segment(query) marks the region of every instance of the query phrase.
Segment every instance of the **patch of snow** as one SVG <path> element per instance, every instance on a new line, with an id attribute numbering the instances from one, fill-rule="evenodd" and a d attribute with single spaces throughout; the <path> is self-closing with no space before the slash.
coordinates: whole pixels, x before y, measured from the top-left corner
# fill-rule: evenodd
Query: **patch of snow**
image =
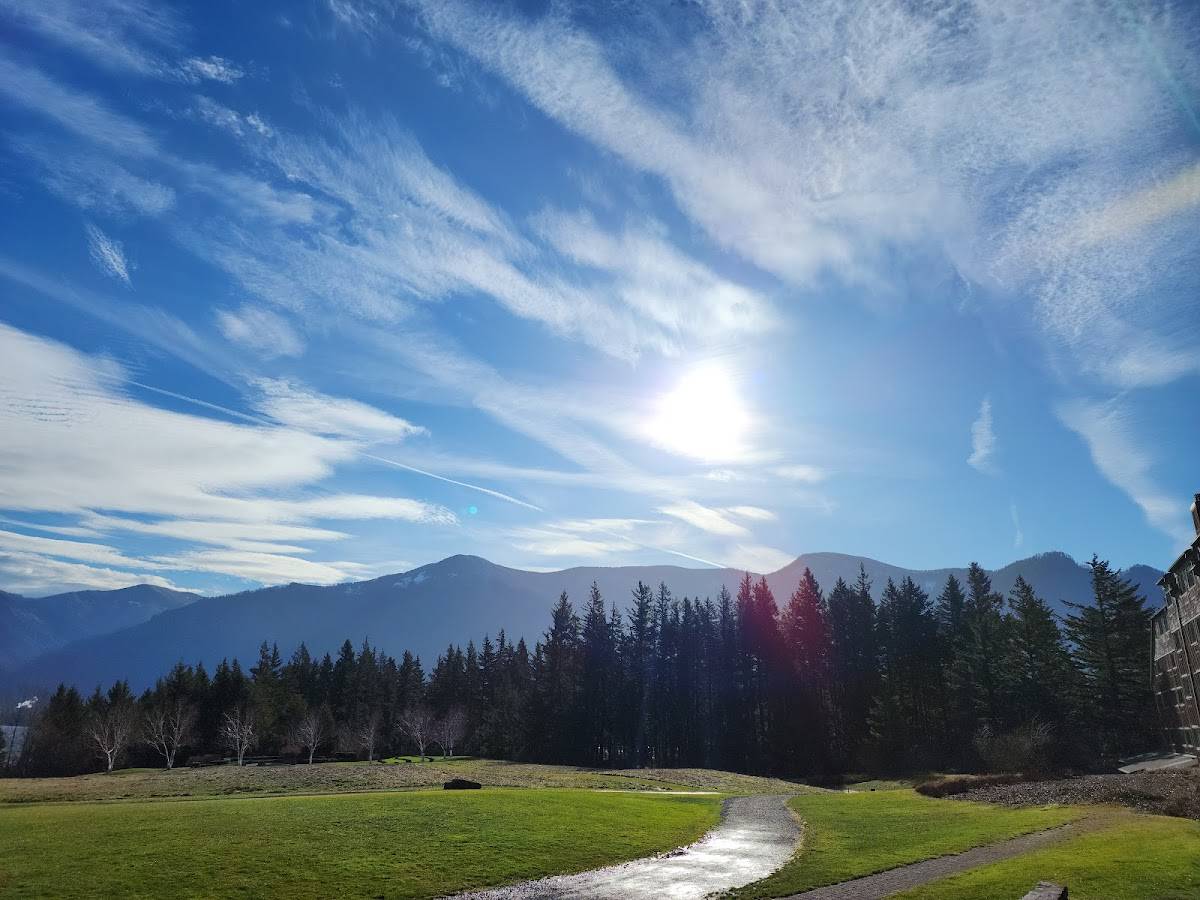
<path id="1" fill-rule="evenodd" d="M 421 583 L 429 579 L 428 572 L 421 571 L 405 575 L 393 584 L 394 587 L 404 589 Z"/>

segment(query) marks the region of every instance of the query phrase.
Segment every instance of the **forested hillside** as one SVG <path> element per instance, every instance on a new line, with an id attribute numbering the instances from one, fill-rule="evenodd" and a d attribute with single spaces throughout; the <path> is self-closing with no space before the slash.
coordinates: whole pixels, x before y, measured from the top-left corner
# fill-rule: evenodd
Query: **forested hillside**
<path id="1" fill-rule="evenodd" d="M 839 579 L 825 591 L 807 568 L 786 596 L 778 596 L 766 579 L 743 575 L 735 591 L 698 601 L 676 595 L 668 585 L 637 584 L 627 613 L 594 585 L 579 607 L 564 592 L 553 605 L 548 628 L 532 646 L 501 631 L 448 647 L 427 669 L 409 651 L 395 658 L 366 643 L 357 649 L 348 639 L 336 655 L 313 656 L 303 643 L 285 661 L 278 647 L 264 643 L 254 661 L 222 661 L 213 668 L 179 663 L 138 699 L 123 681 L 86 699 L 75 687 L 61 686 L 39 713 L 20 767 L 29 774 L 65 774 L 136 758 L 149 764 L 181 753 L 322 755 L 339 751 L 371 758 L 398 751 L 465 752 L 500 758 L 610 766 L 697 766 L 818 778 L 851 769 L 997 768 L 1007 770 L 1084 764 L 1143 748 L 1153 741 L 1152 704 L 1147 690 L 1148 612 L 1135 586 L 1104 562 L 1092 559 L 1092 602 L 1072 608 L 1062 623 L 1032 584 L 1020 577 L 1005 597 L 982 568 L 970 565 L 964 581 L 950 574 L 935 598 L 909 577 L 875 586 L 863 568 L 852 582 Z"/>

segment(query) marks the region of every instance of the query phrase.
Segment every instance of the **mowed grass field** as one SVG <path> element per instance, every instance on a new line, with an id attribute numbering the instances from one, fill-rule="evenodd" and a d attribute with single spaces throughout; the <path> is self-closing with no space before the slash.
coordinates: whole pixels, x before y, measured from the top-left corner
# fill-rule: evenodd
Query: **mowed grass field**
<path id="1" fill-rule="evenodd" d="M 1200 821 L 1141 814 L 1126 810 L 1109 809 L 1098 812 L 1108 820 L 1104 828 L 1023 856 L 979 868 L 899 895 L 907 900 L 971 900 L 994 897 L 1020 897 L 1041 879 L 1067 885 L 1072 900 L 1194 900 L 1200 896 Z"/>
<path id="2" fill-rule="evenodd" d="M 720 797 L 543 789 L 490 789 L 464 792 L 426 791 L 223 799 L 11 804 L 0 807 L 0 895 L 7 897 L 373 897 L 406 898 L 428 897 L 557 873 L 579 871 L 671 849 L 696 840 L 719 820 Z"/>
<path id="3" fill-rule="evenodd" d="M 464 758 L 447 761 L 353 763 L 260 767 L 219 766 L 195 769 L 129 769 L 116 772 L 67 778 L 25 779 L 0 779 L 0 806 L 11 803 L 332 793 L 431 788 L 457 776 L 476 781 L 487 787 L 563 788 L 660 791 L 705 790 L 736 794 L 791 793 L 807 790 L 804 786 L 785 781 L 704 769 L 652 770 L 606 770 Z"/>
<path id="4" fill-rule="evenodd" d="M 805 825 L 801 847 L 791 862 L 770 877 L 738 892 L 737 897 L 778 897 L 986 844 L 1063 824 L 1085 813 L 1081 808 L 1055 807 L 1022 809 L 925 797 L 909 789 L 855 793 L 833 792 L 814 793 L 794 798 L 789 805 Z"/>

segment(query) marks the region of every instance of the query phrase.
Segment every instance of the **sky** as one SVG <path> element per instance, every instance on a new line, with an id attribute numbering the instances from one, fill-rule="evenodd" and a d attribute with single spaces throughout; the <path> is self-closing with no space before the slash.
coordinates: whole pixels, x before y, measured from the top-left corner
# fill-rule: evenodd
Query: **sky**
<path id="1" fill-rule="evenodd" d="M 462 552 L 526 569 L 657 563 L 773 571 L 803 552 L 842 551 L 910 567 L 1005 563 L 1047 550 L 1166 567 L 1190 540 L 1189 502 L 1200 484 L 1200 16 L 1195 4 L 1014 0 L 608 3 L 339 0 L 174 5 L 150 0 L 0 0 L 0 588 L 29 595 L 145 582 L 213 594 L 293 581 L 328 584 L 402 571 Z"/>

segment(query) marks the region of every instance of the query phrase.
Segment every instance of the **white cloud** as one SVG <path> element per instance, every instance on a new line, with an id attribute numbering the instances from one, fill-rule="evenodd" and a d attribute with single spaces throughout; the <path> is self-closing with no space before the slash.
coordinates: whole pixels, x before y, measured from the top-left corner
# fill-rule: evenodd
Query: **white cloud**
<path id="1" fill-rule="evenodd" d="M 6 590 L 27 595 L 41 595 L 71 590 L 88 589 L 110 590 L 141 584 L 149 584 L 173 589 L 177 586 L 162 576 L 141 571 L 123 571 L 56 559 L 35 554 L 0 551 L 0 575 Z"/>
<path id="2" fill-rule="evenodd" d="M 1196 117 L 1178 101 L 1180 85 L 1195 85 L 1200 75 L 1195 39 L 1168 3 L 1128 9 L 1119 25 L 1083 0 L 1052 5 L 1025 0 L 996 4 L 959 0 L 935 9 L 898 0 L 747 5 L 737 0 L 718 0 L 690 8 L 684 29 L 677 10 L 606 23 L 602 39 L 579 24 L 570 7 L 552 5 L 545 15 L 519 15 L 492 4 L 447 0 L 410 0 L 429 36 L 459 49 L 508 83 L 537 109 L 633 167 L 661 178 L 682 211 L 720 244 L 787 282 L 815 288 L 827 274 L 867 286 L 870 297 L 895 295 L 894 250 L 941 255 L 969 283 L 1036 301 L 1037 315 L 1047 334 L 1090 374 L 1124 385 L 1160 384 L 1200 370 L 1196 329 L 1177 326 L 1196 292 L 1198 207 L 1194 159 L 1179 165 L 1177 134 Z M 673 47 L 663 34 L 684 35 Z"/>
<path id="3" fill-rule="evenodd" d="M 135 159 L 141 164 L 150 159 L 176 178 L 181 190 L 203 193 L 217 200 L 251 226 L 259 225 L 256 219 L 283 225 L 309 224 L 328 211 L 308 194 L 275 185 L 235 171 L 228 171 L 206 163 L 198 163 L 162 151 L 156 137 L 140 122 L 115 112 L 94 96 L 63 86 L 39 70 L 13 62 L 0 54 L 0 97 L 5 96 L 91 142 L 95 146 L 74 154 L 75 162 L 63 167 L 43 158 L 43 162 L 55 175 L 65 168 L 67 181 L 86 181 L 95 190 L 95 176 L 80 176 L 78 159 L 110 171 L 123 171 L 109 154 Z M 138 183 L 125 178 L 124 193 L 135 187 L 144 196 L 146 182 Z M 186 245 L 190 232 L 181 224 L 176 238 Z M 226 223 L 223 227 L 237 232 L 237 226 Z"/>
<path id="4" fill-rule="evenodd" d="M 743 536 L 749 533 L 745 527 L 731 520 L 721 511 L 707 507 L 689 500 L 678 503 L 658 507 L 662 513 L 685 522 L 694 527 L 710 533 L 725 536 Z"/>
<path id="5" fill-rule="evenodd" d="M 694 563 L 716 567 L 720 565 L 700 555 L 678 528 L 667 523 L 635 518 L 597 518 L 550 521 L 537 526 L 515 529 L 507 535 L 518 549 L 542 556 L 598 559 L 638 550 L 649 550 L 679 557 Z"/>
<path id="6" fill-rule="evenodd" d="M 779 324 L 765 299 L 758 293 L 722 277 L 694 259 L 689 258 L 663 238 L 663 226 L 653 222 L 612 233 L 601 229 L 589 215 L 547 210 L 533 220 L 539 235 L 563 256 L 584 267 L 606 273 L 613 280 L 605 290 L 618 296 L 626 305 L 672 336 L 686 337 L 706 343 L 736 335 L 758 335 Z"/>
<path id="7" fill-rule="evenodd" d="M 197 96 L 195 103 L 196 114 L 207 123 L 230 132 L 237 137 L 244 137 L 247 133 L 252 132 L 260 137 L 269 137 L 275 132 L 256 112 L 244 115 L 217 102 L 206 96 Z"/>
<path id="8" fill-rule="evenodd" d="M 781 550 L 768 546 L 739 544 L 733 548 L 730 554 L 730 567 L 760 574 L 766 574 L 777 571 L 792 562 L 794 557 Z"/>
<path id="9" fill-rule="evenodd" d="M 1010 502 L 1010 515 L 1014 529 L 1014 536 L 1013 543 L 1014 549 L 1020 549 L 1023 547 L 1025 538 L 1016 504 Z"/>
<path id="10" fill-rule="evenodd" d="M 513 533 L 516 549 L 539 556 L 565 557 L 604 558 L 614 554 L 637 550 L 639 545 L 631 540 L 615 536 L 583 535 L 553 528 L 526 528 L 517 530 Z"/>
<path id="11" fill-rule="evenodd" d="M 81 54 L 105 68 L 152 76 L 163 74 L 165 69 L 160 53 L 176 49 L 182 37 L 182 29 L 167 6 L 153 0 L 41 0 L 31 3 L 20 0 L 0 0 L 0 13 L 22 27 L 28 28 Z"/>
<path id="12" fill-rule="evenodd" d="M 0 552 L 47 556 L 88 563 L 125 568 L 163 568 L 128 556 L 111 546 L 87 542 L 28 535 L 0 529 Z"/>
<path id="13" fill-rule="evenodd" d="M 1105 403 L 1085 400 L 1076 400 L 1060 404 L 1057 413 L 1060 421 L 1084 439 L 1096 468 L 1112 484 L 1127 495 L 1143 512 L 1149 523 L 1182 545 L 1190 539 L 1191 533 L 1185 524 L 1186 516 L 1181 502 L 1157 486 L 1152 475 L 1154 462 L 1150 454 L 1138 445 L 1131 415 L 1121 399 Z"/>
<path id="14" fill-rule="evenodd" d="M 339 583 L 359 576 L 360 568 L 359 564 L 344 562 L 321 562 L 276 554 L 229 550 L 192 550 L 177 554 L 156 557 L 156 562 L 169 569 L 221 574 L 270 585 L 297 582 L 325 585 Z"/>
<path id="15" fill-rule="evenodd" d="M 52 193 L 84 210 L 96 210 L 117 215 L 129 213 L 156 216 L 170 209 L 175 203 L 176 194 L 172 188 L 157 181 L 134 174 L 118 163 L 103 156 L 85 153 L 66 141 L 54 141 L 26 136 L 11 139 L 11 144 L 15 150 L 34 162 L 41 171 L 43 183 Z"/>
<path id="16" fill-rule="evenodd" d="M 969 465 L 983 473 L 992 474 L 995 470 L 993 461 L 996 443 L 996 437 L 994 432 L 992 410 L 990 399 L 985 397 L 981 403 L 978 414 L 971 426 L 971 437 L 972 451 L 967 461 Z"/>
<path id="17" fill-rule="evenodd" d="M 457 517 L 444 507 L 405 497 L 310 492 L 312 488 L 358 454 L 357 444 L 289 428 L 235 424 L 163 410 L 135 401 L 122 392 L 124 373 L 112 362 L 85 356 L 63 346 L 0 324 L 0 429 L 6 437 L 0 447 L 0 492 L 7 510 L 76 515 L 82 527 L 106 531 L 133 531 L 197 542 L 228 544 L 228 552 L 186 551 L 147 561 L 114 557 L 105 545 L 20 536 L 6 538 L 13 553 L 57 554 L 95 563 L 150 568 L 160 565 L 218 572 L 221 559 L 230 561 L 230 574 L 260 570 L 275 577 L 304 572 L 328 582 L 353 574 L 348 564 L 305 561 L 279 553 L 262 553 L 268 544 L 332 539 L 334 532 L 304 530 L 320 520 L 386 519 L 430 525 L 453 525 Z M 193 530 L 216 522 L 209 539 L 197 537 Z M 375 418 L 393 431 L 397 424 Z"/>
<path id="18" fill-rule="evenodd" d="M 414 435 L 427 434 L 427 430 L 397 416 L 355 400 L 327 396 L 282 379 L 260 379 L 255 383 L 261 395 L 255 404 L 261 412 L 279 423 L 315 434 L 380 440 L 384 439 L 398 441 Z"/>
<path id="19" fill-rule="evenodd" d="M 93 261 L 102 272 L 130 284 L 130 278 L 122 244 L 108 236 L 93 224 L 87 224 L 86 229 L 90 256 Z"/>
<path id="20" fill-rule="evenodd" d="M 338 541 L 352 537 L 347 533 L 319 527 L 271 522 L 223 521 L 192 519 L 164 519 L 148 521 L 133 518 L 94 514 L 85 514 L 80 520 L 84 528 L 78 529 L 93 535 L 124 532 L 161 537 L 202 544 L 217 545 L 236 550 L 279 553 L 311 553 L 307 547 L 278 543 L 282 541 Z M 24 527 L 41 527 L 25 524 Z"/>
<path id="21" fill-rule="evenodd" d="M 247 304 L 236 310 L 217 310 L 216 315 L 218 329 L 230 340 L 256 350 L 266 358 L 300 356 L 304 351 L 306 343 L 286 319 L 274 312 L 260 306 Z"/>
<path id="22" fill-rule="evenodd" d="M 22 65 L 0 54 L 0 95 L 54 121 L 63 128 L 116 152 L 135 158 L 146 158 L 158 152 L 157 140 L 142 125 L 110 110 L 107 105 L 93 97 L 62 86 L 37 69 Z"/>
<path id="23" fill-rule="evenodd" d="M 211 80 L 226 84 L 232 84 L 244 76 L 243 70 L 231 61 L 218 56 L 213 55 L 206 57 L 193 57 L 188 59 L 180 66 L 179 71 L 184 79 L 190 81 Z"/>
<path id="24" fill-rule="evenodd" d="M 746 519 L 757 521 L 773 521 L 777 519 L 776 514 L 770 510 L 760 507 L 749 505 L 740 505 L 736 506 L 726 507 L 723 511 L 731 515 Z"/>
<path id="25" fill-rule="evenodd" d="M 190 245 L 234 276 L 246 289 L 277 306 L 315 312 L 350 313 L 370 321 L 393 323 L 408 317 L 417 305 L 465 295 L 486 295 L 514 316 L 537 322 L 556 335 L 586 343 L 610 355 L 632 359 L 647 351 L 675 354 L 690 343 L 764 331 L 774 320 L 763 298 L 681 253 L 652 228 L 609 234 L 577 217 L 546 213 L 536 220 L 540 242 L 431 160 L 411 137 L 395 123 L 352 115 L 333 126 L 330 140 L 281 133 L 258 151 L 293 185 L 328 199 L 335 209 L 339 227 L 308 235 L 291 230 L 238 232 L 234 241 L 226 231 L 197 235 Z M 240 127 L 237 114 L 223 108 L 209 111 L 226 127 Z"/>
<path id="26" fill-rule="evenodd" d="M 813 484 L 823 481 L 828 477 L 828 473 L 820 467 L 807 464 L 793 464 L 789 465 L 774 466 L 769 469 L 770 473 L 778 477 L 790 480 Z"/>

